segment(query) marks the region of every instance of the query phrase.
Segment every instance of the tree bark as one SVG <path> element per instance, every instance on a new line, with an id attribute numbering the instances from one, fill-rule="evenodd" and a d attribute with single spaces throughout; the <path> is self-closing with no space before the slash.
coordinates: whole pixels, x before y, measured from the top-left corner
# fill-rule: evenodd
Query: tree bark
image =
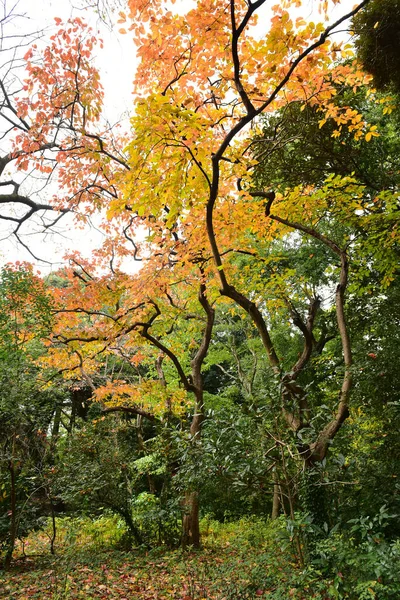
<path id="1" fill-rule="evenodd" d="M 14 432 L 12 443 L 11 455 L 8 467 L 10 475 L 10 538 L 9 545 L 5 556 L 4 565 L 4 569 L 7 570 L 10 568 L 12 557 L 14 550 L 17 533 L 16 503 L 16 477 L 14 459 L 15 461 L 15 434 Z"/>
<path id="2" fill-rule="evenodd" d="M 277 483 L 277 478 L 276 476 L 274 477 L 275 481 L 273 488 L 273 502 L 271 515 L 271 519 L 273 520 L 277 519 L 279 515 L 280 505 L 280 487 L 278 481 Z"/>
<path id="3" fill-rule="evenodd" d="M 207 298 L 205 285 L 202 283 L 199 290 L 199 301 L 205 311 L 207 318 L 207 322 L 200 345 L 191 363 L 192 371 L 192 378 L 195 396 L 195 409 L 190 428 L 191 440 L 191 444 L 199 444 L 204 416 L 203 379 L 201 371 L 204 360 L 207 354 L 211 338 L 215 315 L 215 311 L 211 306 Z M 183 502 L 182 537 L 182 546 L 185 547 L 191 545 L 196 548 L 200 547 L 199 504 L 198 491 L 191 490 L 186 492 Z"/>
<path id="4" fill-rule="evenodd" d="M 199 515 L 199 509 L 198 492 L 194 491 L 187 491 L 185 495 L 183 502 L 182 534 L 182 547 L 185 548 L 191 546 L 198 548 L 200 547 L 200 538 Z"/>

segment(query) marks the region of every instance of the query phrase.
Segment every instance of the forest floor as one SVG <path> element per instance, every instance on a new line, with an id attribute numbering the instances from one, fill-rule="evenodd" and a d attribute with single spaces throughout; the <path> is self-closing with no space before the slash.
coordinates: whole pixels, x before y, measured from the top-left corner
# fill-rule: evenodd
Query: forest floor
<path id="1" fill-rule="evenodd" d="M 290 553 L 277 547 L 264 547 L 254 540 L 233 539 L 233 536 L 224 536 L 220 539 L 206 539 L 204 548 L 200 551 L 168 550 L 164 547 L 148 551 L 121 551 L 92 539 L 92 545 L 73 544 L 62 545 L 53 557 L 48 551 L 48 540 L 42 533 L 30 537 L 24 548 L 26 556 L 21 555 L 21 546 L 17 552 L 11 570 L 6 573 L 0 571 L 0 598 L 10 600 L 90 600 L 94 599 L 143 600 L 247 600 L 266 597 L 272 600 L 307 600 L 311 598 L 326 600 L 337 597 L 331 581 L 323 580 L 320 575 L 302 568 Z"/>

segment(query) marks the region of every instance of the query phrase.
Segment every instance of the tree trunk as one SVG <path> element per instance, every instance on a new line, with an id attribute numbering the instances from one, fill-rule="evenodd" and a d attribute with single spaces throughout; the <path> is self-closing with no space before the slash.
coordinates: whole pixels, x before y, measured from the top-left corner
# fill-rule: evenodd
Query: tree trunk
<path id="1" fill-rule="evenodd" d="M 50 504 L 51 513 L 52 527 L 52 534 L 50 540 L 50 550 L 52 555 L 56 554 L 55 553 L 55 549 L 54 547 L 57 534 L 56 523 L 55 510 L 50 491 L 48 489 L 48 496 Z"/>
<path id="2" fill-rule="evenodd" d="M 192 491 L 186 491 L 182 504 L 183 511 L 182 522 L 182 547 L 192 546 L 196 548 L 200 547 L 199 505 L 198 493 L 199 492 L 191 490 Z M 192 420 L 190 431 L 192 436 L 191 443 L 194 444 L 199 444 L 200 442 L 201 427 L 203 419 L 203 413 L 196 410 Z"/>
<path id="3" fill-rule="evenodd" d="M 15 545 L 17 533 L 16 502 L 16 477 L 14 460 L 15 456 L 15 435 L 14 433 L 12 444 L 11 456 L 8 467 L 10 475 L 10 486 L 11 490 L 10 497 L 10 539 L 4 562 L 4 570 L 9 570 Z"/>
<path id="4" fill-rule="evenodd" d="M 182 535 L 182 546 L 184 547 L 192 546 L 196 548 L 200 548 L 199 510 L 198 493 L 194 491 L 186 492 L 184 497 L 183 504 Z"/>
<path id="5" fill-rule="evenodd" d="M 113 507 L 112 505 L 112 509 L 123 517 L 127 526 L 128 526 L 129 534 L 131 534 L 135 541 L 138 546 L 143 545 L 144 543 L 143 539 L 138 529 L 135 525 L 133 521 L 132 516 L 130 513 L 129 509 L 122 509 L 118 507 Z"/>
<path id="6" fill-rule="evenodd" d="M 280 503 L 280 487 L 276 480 L 273 489 L 273 503 L 271 515 L 271 519 L 273 520 L 277 519 L 279 515 Z"/>
<path id="7" fill-rule="evenodd" d="M 59 435 L 61 422 L 62 408 L 62 404 L 57 404 L 57 405 L 54 412 L 53 421 L 53 425 L 51 435 L 51 449 L 52 453 L 54 452 L 57 442 Z"/>
<path id="8" fill-rule="evenodd" d="M 192 444 L 199 444 L 204 417 L 203 379 L 201 369 L 209 347 L 214 322 L 215 312 L 209 303 L 206 294 L 206 288 L 204 283 L 201 283 L 199 293 L 199 300 L 207 316 L 207 323 L 201 343 L 191 363 L 192 371 L 192 377 L 196 401 L 195 404 L 195 410 L 190 427 L 191 441 Z M 200 547 L 199 504 L 198 491 L 186 491 L 183 503 L 182 536 L 182 546 L 186 547 L 190 545 L 196 548 Z"/>

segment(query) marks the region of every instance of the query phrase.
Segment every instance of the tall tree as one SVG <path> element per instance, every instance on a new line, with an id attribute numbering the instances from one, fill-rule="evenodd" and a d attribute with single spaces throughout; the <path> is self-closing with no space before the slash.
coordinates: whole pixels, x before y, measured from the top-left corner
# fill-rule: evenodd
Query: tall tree
<path id="1" fill-rule="evenodd" d="M 56 290 L 58 301 L 58 319 L 52 338 L 52 347 L 44 361 L 54 367 L 62 363 L 65 377 L 80 377 L 89 384 L 103 406 L 103 413 L 125 412 L 136 415 L 153 422 L 184 414 L 190 410 L 192 415 L 187 428 L 192 444 L 199 444 L 204 413 L 203 365 L 210 345 L 214 321 L 213 299 L 209 298 L 201 265 L 188 281 L 176 282 L 174 270 L 167 265 L 162 268 L 157 259 L 148 262 L 137 276 L 129 276 L 114 268 L 110 275 L 96 274 L 92 265 L 80 263 L 75 256 L 73 267 L 63 275 L 69 277 L 67 286 Z M 183 544 L 199 546 L 199 522 L 197 490 L 188 490 L 183 501 Z M 129 366 L 147 365 L 147 376 L 134 377 L 130 382 L 109 372 L 100 383 L 95 381 L 103 359 L 107 357 L 117 356 Z M 197 295 L 192 295 L 192 287 L 197 288 Z"/>
<path id="2" fill-rule="evenodd" d="M 161 2 L 129 2 L 129 15 L 120 15 L 134 34 L 141 60 L 136 77 L 137 98 L 124 172 L 113 178 L 118 191 L 108 204 L 110 228 L 117 227 L 115 238 L 104 247 L 102 256 L 112 256 L 111 269 L 117 255 L 142 260 L 145 265 L 129 285 L 132 300 L 124 307 L 117 301 L 117 311 L 113 317 L 102 307 L 114 304 L 115 289 L 105 281 L 102 287 L 106 295 L 95 298 L 100 279 L 93 277 L 90 265 L 78 277 L 86 295 L 68 309 L 74 315 L 71 326 L 88 326 L 87 334 L 66 335 L 64 341 L 74 350 L 80 366 L 91 356 L 79 354 L 79 344 L 96 343 L 101 353 L 116 336 L 123 341 L 134 330 L 165 353 L 174 364 L 183 388 L 196 394 L 196 375 L 190 382 L 177 359 L 150 330 L 158 323 L 160 297 L 172 299 L 172 307 L 177 303 L 169 288 L 180 282 L 189 283 L 188 295 L 201 265 L 200 285 L 204 285 L 203 302 L 220 294 L 244 310 L 256 328 L 282 396 L 282 411 L 288 425 L 297 435 L 310 426 L 311 410 L 307 388 L 300 383 L 315 348 L 322 349 L 330 338 L 316 320 L 322 302 L 312 287 L 300 312 L 289 298 L 281 297 L 303 342 L 299 353 L 288 367 L 278 352 L 271 329 L 273 322 L 269 313 L 280 305 L 270 299 L 280 283 L 262 275 L 263 265 L 274 267 L 279 261 L 273 249 L 294 232 L 319 244 L 332 258 L 337 322 L 344 364 L 336 407 L 310 440 L 298 445 L 307 466 L 323 459 L 335 435 L 347 417 L 352 379 L 352 354 L 344 310 L 348 276 L 348 250 L 346 236 L 328 234 L 331 203 L 344 219 L 356 216 L 363 190 L 353 177 L 332 178 L 316 189 L 295 189 L 284 195 L 267 188 L 254 188 L 254 132 L 261 131 L 261 116 L 299 102 L 320 112 L 321 120 L 334 123 L 333 135 L 338 138 L 346 128 L 355 138 L 369 140 L 377 135 L 376 126 L 367 124 L 357 106 L 335 101 L 339 85 L 349 85 L 356 90 L 369 80 L 355 63 L 349 48 L 329 40 L 336 30 L 367 4 L 367 0 L 328 26 L 291 18 L 291 2 L 272 8 L 269 30 L 261 37 L 255 19 L 265 2 L 248 3 L 232 0 L 226 3 L 200 2 L 184 15 L 175 14 Z M 147 228 L 146 242 L 138 242 L 135 236 Z M 96 329 L 98 323 L 109 323 L 100 336 Z M 240 255 L 254 262 L 245 266 L 236 258 Z M 329 4 L 323 3 L 320 8 L 326 17 Z M 287 344 L 291 345 L 293 330 L 287 332 Z M 349 60 L 337 63 L 338 54 Z M 88 308 L 89 297 L 95 308 Z"/>
<path id="3" fill-rule="evenodd" d="M 201 370 L 211 337 L 214 301 L 220 297 L 242 309 L 255 327 L 281 396 L 281 412 L 298 439 L 309 426 L 313 411 L 304 377 L 314 351 L 322 350 L 329 341 L 318 294 L 311 277 L 304 280 L 301 303 L 281 291 L 293 281 L 293 270 L 281 268 L 280 252 L 313 244 L 325 257 L 331 272 L 321 274 L 335 289 L 336 318 L 343 364 L 335 405 L 298 449 L 307 466 L 323 460 L 333 439 L 348 416 L 353 372 L 351 346 L 344 308 L 348 286 L 349 242 L 345 228 L 330 229 L 333 220 L 367 223 L 374 211 L 384 220 L 396 203 L 391 189 L 368 199 L 367 211 L 363 201 L 365 188 L 353 175 L 333 176 L 315 186 L 276 190 L 272 180 L 260 188 L 255 185 L 255 139 L 263 136 L 262 116 L 297 105 L 319 113 L 321 126 L 329 122 L 334 140 L 347 132 L 356 139 L 369 141 L 379 135 L 376 124 L 369 124 L 351 98 L 336 102 L 337 95 L 348 85 L 356 91 L 369 81 L 344 43 L 330 41 L 335 32 L 368 4 L 366 0 L 328 26 L 292 16 L 298 1 L 276 4 L 267 15 L 265 2 L 200 0 L 183 15 L 161 1 L 128 1 L 129 14 L 120 18 L 133 33 L 141 60 L 135 82 L 137 96 L 130 139 L 124 156 L 110 134 L 98 129 L 99 104 L 98 80 L 89 59 L 94 36 L 81 40 L 82 23 L 77 21 L 58 31 L 39 68 L 32 59 L 32 49 L 26 55 L 28 72 L 36 76 L 25 84 L 38 102 L 18 101 L 15 143 L 22 144 L 23 152 L 15 151 L 18 167 L 23 170 L 38 150 L 37 169 L 48 172 L 47 152 L 54 149 L 62 194 L 52 206 L 62 210 L 107 209 L 105 228 L 109 236 L 102 250 L 87 263 L 72 255 L 69 287 L 60 291 L 59 320 L 49 360 L 62 361 L 66 372 L 79 372 L 90 384 L 100 355 L 127 350 L 129 359 L 142 360 L 136 348 L 150 345 L 167 357 L 150 382 L 151 393 L 144 397 L 145 386 L 113 385 L 107 389 L 114 399 L 130 397 L 131 411 L 153 418 L 152 404 L 135 403 L 134 398 L 165 399 L 163 373 L 169 363 L 176 371 L 167 383 L 174 383 L 177 399 L 183 389 L 196 397 L 191 436 L 198 439 L 203 417 L 203 386 Z M 283 306 L 292 319 L 283 343 L 290 348 L 290 360 L 285 360 L 273 330 L 274 318 Z M 135 277 L 123 272 L 121 260 L 141 260 L 142 270 Z M 328 20 L 330 3 L 320 2 L 321 14 Z M 192 323 L 196 323 L 192 344 L 187 335 Z M 35 111 L 34 127 L 27 120 L 30 111 Z M 3 104 L 8 111 L 12 99 L 8 93 Z M 262 31 L 256 17 L 271 26 Z M 104 263 L 110 263 L 111 275 L 105 275 Z M 195 515 L 196 498 L 190 500 Z M 198 544 L 198 531 L 191 538 Z M 59 64 L 67 68 L 59 75 Z"/>
<path id="4" fill-rule="evenodd" d="M 356 89 L 366 81 L 356 62 L 336 63 L 336 56 L 351 57 L 350 49 L 329 40 L 335 31 L 365 6 L 365 1 L 329 26 L 291 18 L 291 2 L 273 7 L 269 30 L 261 35 L 256 27 L 256 16 L 265 2 L 248 3 L 232 1 L 227 3 L 201 2 L 181 17 L 158 3 L 129 2 L 129 16 L 141 59 L 136 79 L 136 89 L 140 95 L 133 120 L 133 139 L 128 148 L 130 169 L 124 178 L 125 194 L 123 200 L 112 202 L 108 215 L 126 219 L 132 212 L 157 222 L 164 218 L 166 229 L 175 228 L 179 236 L 168 236 L 175 255 L 175 268 L 184 276 L 198 253 L 206 251 L 212 259 L 206 266 L 206 272 L 223 295 L 241 307 L 255 324 L 273 371 L 282 388 L 283 410 L 288 424 L 296 433 L 308 426 L 310 414 L 307 392 L 299 383 L 299 377 L 308 365 L 315 344 L 324 342 L 315 338 L 315 325 L 320 299 L 311 294 L 304 315 L 291 308 L 293 322 L 303 336 L 303 350 L 287 372 L 277 352 L 265 308 L 271 287 L 258 274 L 262 264 L 259 260 L 267 243 L 287 236 L 291 230 L 315 239 L 334 255 L 338 264 L 336 297 L 337 319 L 345 365 L 336 413 L 317 433 L 314 440 L 300 449 L 308 465 L 323 459 L 332 440 L 347 417 L 352 375 L 351 349 L 344 312 L 344 303 L 348 277 L 347 243 L 319 230 L 316 224 L 333 197 L 347 205 L 349 213 L 357 209 L 352 200 L 360 195 L 358 184 L 351 180 L 333 180 L 314 193 L 295 190 L 286 197 L 278 197 L 269 189 L 255 190 L 252 178 L 255 163 L 249 126 L 257 130 L 262 114 L 275 111 L 295 101 L 320 111 L 322 120 L 330 119 L 336 126 L 333 134 L 338 137 L 345 126 L 357 138 L 374 136 L 376 127 L 367 125 L 357 108 L 335 102 L 338 83 L 348 83 Z M 254 256 L 253 277 L 246 279 L 238 269 L 237 253 Z M 329 8 L 326 2 L 320 6 L 323 12 Z"/>

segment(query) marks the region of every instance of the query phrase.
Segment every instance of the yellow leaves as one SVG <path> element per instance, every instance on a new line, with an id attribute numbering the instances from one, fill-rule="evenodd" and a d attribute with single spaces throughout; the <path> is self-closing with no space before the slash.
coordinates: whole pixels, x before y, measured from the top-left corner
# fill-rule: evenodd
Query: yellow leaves
<path id="1" fill-rule="evenodd" d="M 377 99 L 376 103 L 383 106 L 383 115 L 387 115 L 391 114 L 396 107 L 396 101 L 395 97 L 388 95 L 389 96 L 384 96 Z"/>
<path id="2" fill-rule="evenodd" d="M 153 93 L 138 102 L 135 117 L 131 120 L 135 135 L 126 150 L 129 156 L 130 170 L 124 180 L 124 198 L 130 209 L 137 211 L 140 216 L 151 214 L 158 218 L 162 213 L 167 222 L 167 226 L 172 226 L 178 216 L 182 218 L 195 200 L 205 197 L 211 170 L 210 156 L 218 141 L 216 136 L 217 132 L 210 127 L 213 121 L 206 115 L 189 108 L 190 102 L 187 97 L 177 102 L 168 94 Z M 123 203 L 116 202 L 112 205 L 109 218 L 123 209 Z M 164 213 L 167 204 L 169 213 Z"/>
<path id="3" fill-rule="evenodd" d="M 304 17 L 297 17 L 295 23 L 297 29 L 304 28 L 302 27 L 306 26 L 306 21 L 302 18 Z"/>
<path id="4" fill-rule="evenodd" d="M 160 417 L 167 412 L 171 411 L 176 416 L 180 416 L 184 414 L 191 402 L 188 398 L 186 392 L 180 388 L 171 388 L 165 387 L 159 380 L 150 380 L 132 383 L 122 380 L 107 381 L 107 384 L 98 388 L 95 393 L 95 400 L 109 407 L 116 407 L 121 406 L 142 408 L 144 410 L 156 416 Z"/>
<path id="5" fill-rule="evenodd" d="M 373 137 L 377 137 L 380 135 L 377 130 L 377 126 L 375 125 L 370 127 L 368 131 L 365 135 L 365 139 L 368 143 L 372 138 Z"/>
<path id="6" fill-rule="evenodd" d="M 393 107 L 389 106 L 385 106 L 387 107 L 384 107 L 383 111 L 383 115 L 387 115 L 391 114 L 392 110 L 393 112 Z"/>

